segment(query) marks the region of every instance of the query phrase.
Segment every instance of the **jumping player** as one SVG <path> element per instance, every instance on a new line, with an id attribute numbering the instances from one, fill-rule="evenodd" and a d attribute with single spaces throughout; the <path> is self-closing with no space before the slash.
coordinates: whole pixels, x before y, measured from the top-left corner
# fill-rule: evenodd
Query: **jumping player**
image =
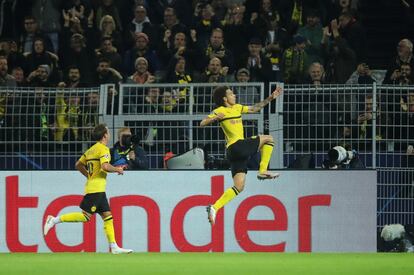
<path id="1" fill-rule="evenodd" d="M 247 169 L 247 162 L 250 156 L 261 150 L 261 160 L 257 177 L 259 180 L 272 179 L 277 178 L 280 174 L 267 171 L 267 170 L 274 144 L 272 135 L 264 135 L 254 136 L 245 139 L 242 121 L 242 114 L 249 113 L 255 113 L 259 111 L 282 93 L 282 88 L 278 87 L 268 98 L 252 106 L 244 106 L 236 103 L 236 96 L 230 88 L 226 86 L 220 86 L 215 89 L 213 93 L 213 99 L 218 108 L 214 109 L 213 112 L 200 122 L 200 126 L 204 127 L 218 120 L 224 133 L 226 140 L 226 145 L 227 157 L 231 164 L 231 168 L 234 186 L 226 190 L 218 200 L 214 204 L 207 207 L 208 219 L 212 226 L 214 224 L 217 211 L 239 194 L 244 188 Z"/>

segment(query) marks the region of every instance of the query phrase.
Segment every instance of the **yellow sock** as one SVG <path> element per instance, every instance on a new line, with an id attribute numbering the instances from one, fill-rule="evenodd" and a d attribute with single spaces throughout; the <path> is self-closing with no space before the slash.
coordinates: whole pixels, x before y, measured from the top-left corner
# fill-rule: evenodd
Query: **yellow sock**
<path id="1" fill-rule="evenodd" d="M 267 143 L 266 145 L 265 143 L 261 149 L 261 161 L 259 167 L 259 172 L 262 173 L 266 171 L 268 171 L 267 170 L 271 156 L 273 149 L 274 143 Z"/>
<path id="2" fill-rule="evenodd" d="M 66 214 L 60 216 L 60 221 L 63 222 L 86 222 L 90 219 L 87 216 L 82 213 L 78 212 L 75 212 Z"/>
<path id="3" fill-rule="evenodd" d="M 236 196 L 240 193 L 234 185 L 233 187 L 226 190 L 222 195 L 215 203 L 213 206 L 216 211 L 217 211 L 230 201 Z"/>
<path id="4" fill-rule="evenodd" d="M 104 230 L 105 232 L 109 243 L 116 243 L 115 238 L 114 228 L 113 224 L 113 220 L 112 215 L 105 218 L 104 219 Z"/>

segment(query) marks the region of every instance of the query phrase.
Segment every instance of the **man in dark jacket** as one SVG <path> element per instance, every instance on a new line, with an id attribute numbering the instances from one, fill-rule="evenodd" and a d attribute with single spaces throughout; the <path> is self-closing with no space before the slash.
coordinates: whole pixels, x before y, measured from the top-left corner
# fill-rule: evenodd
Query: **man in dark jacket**
<path id="1" fill-rule="evenodd" d="M 148 169 L 148 160 L 145 152 L 143 148 L 138 145 L 135 136 L 132 136 L 131 130 L 127 127 L 123 127 L 118 130 L 118 140 L 110 150 L 111 154 L 111 164 L 115 166 L 122 166 L 126 169 L 135 170 L 144 170 Z"/>

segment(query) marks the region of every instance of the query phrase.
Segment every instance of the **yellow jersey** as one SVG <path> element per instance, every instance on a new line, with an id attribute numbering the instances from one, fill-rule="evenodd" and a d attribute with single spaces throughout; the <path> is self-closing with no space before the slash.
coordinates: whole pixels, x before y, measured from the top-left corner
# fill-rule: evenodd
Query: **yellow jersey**
<path id="1" fill-rule="evenodd" d="M 78 161 L 85 165 L 88 172 L 88 178 L 85 187 L 85 194 L 103 192 L 105 192 L 107 172 L 101 169 L 102 164 L 109 163 L 111 158 L 109 148 L 105 145 L 99 142 L 97 142 L 85 152 Z"/>
<path id="2" fill-rule="evenodd" d="M 240 105 L 241 104 L 236 104 L 230 107 L 226 107 L 222 106 L 215 109 L 213 111 L 208 117 L 213 118 L 219 113 L 224 114 L 224 118 L 220 121 L 220 126 L 224 133 L 226 140 L 226 147 L 228 147 L 232 144 L 239 140 L 244 139 L 244 132 L 242 120 L 242 116 L 241 115 L 248 112 L 248 106 Z"/>

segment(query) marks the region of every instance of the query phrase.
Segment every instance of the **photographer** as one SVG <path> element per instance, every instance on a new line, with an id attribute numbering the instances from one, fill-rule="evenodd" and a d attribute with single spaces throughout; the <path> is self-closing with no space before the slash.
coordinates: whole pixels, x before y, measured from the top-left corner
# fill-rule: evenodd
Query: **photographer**
<path id="1" fill-rule="evenodd" d="M 139 140 L 137 136 L 132 135 L 130 128 L 126 127 L 118 129 L 118 140 L 110 150 L 111 154 L 111 164 L 114 166 L 122 166 L 126 169 L 135 170 L 144 170 L 148 169 L 148 160 L 145 152 L 143 148 L 138 145 Z"/>
<path id="2" fill-rule="evenodd" d="M 328 159 L 325 159 L 322 164 L 322 168 L 327 169 L 361 169 L 366 168 L 362 162 L 359 158 L 357 153 L 355 150 L 351 150 L 351 148 L 345 148 L 341 146 L 336 146 L 328 151 Z"/>

